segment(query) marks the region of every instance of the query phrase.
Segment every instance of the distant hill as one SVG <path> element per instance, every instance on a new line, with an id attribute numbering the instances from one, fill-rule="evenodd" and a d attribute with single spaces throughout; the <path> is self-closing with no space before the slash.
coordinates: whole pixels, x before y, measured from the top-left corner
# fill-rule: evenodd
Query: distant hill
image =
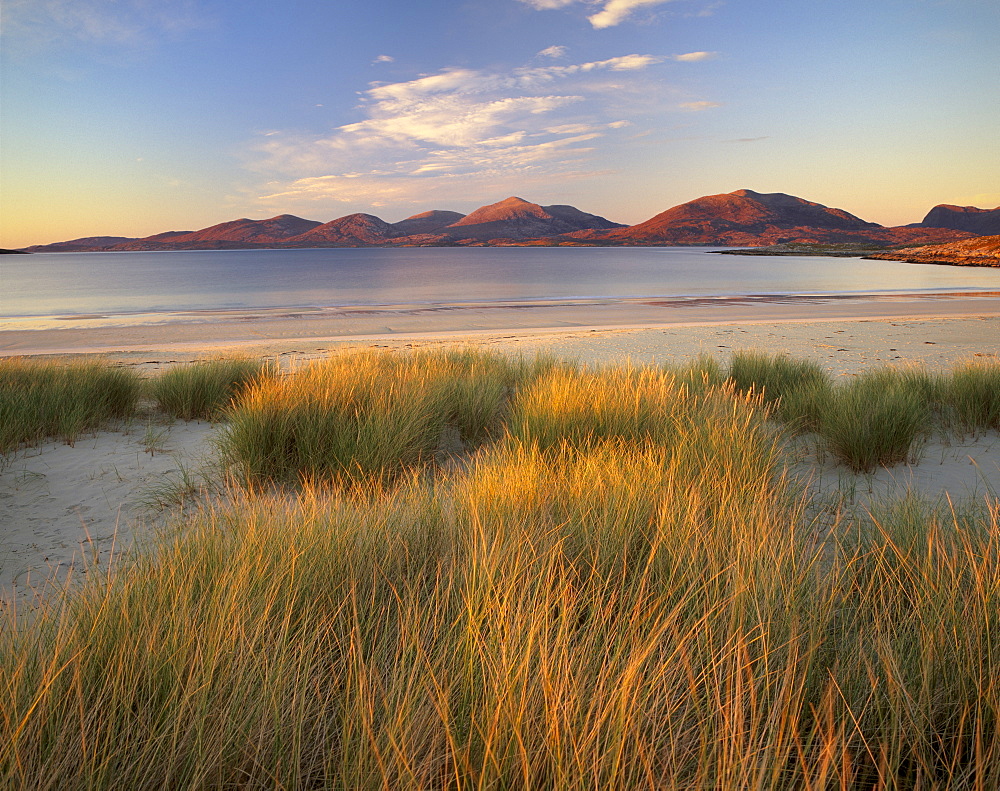
<path id="1" fill-rule="evenodd" d="M 466 215 L 457 212 L 441 210 L 431 210 L 413 216 L 392 224 L 399 236 L 422 234 L 433 234 L 441 231 L 446 227 L 463 219 Z"/>
<path id="2" fill-rule="evenodd" d="M 1000 267 L 1000 235 L 978 237 L 944 244 L 918 247 L 872 254 L 865 257 L 874 259 L 903 261 L 910 263 L 922 263 L 947 264 L 961 266 L 979 266 Z"/>
<path id="3" fill-rule="evenodd" d="M 135 241 L 133 237 L 107 236 L 92 236 L 45 245 L 34 245 L 23 249 L 28 252 L 74 252 L 107 250 L 119 244 Z"/>
<path id="4" fill-rule="evenodd" d="M 170 231 L 123 243 L 110 249 L 131 251 L 150 250 L 213 249 L 241 249 L 245 248 L 279 246 L 287 240 L 321 225 L 319 221 L 307 220 L 290 214 L 283 214 L 264 220 L 253 220 L 246 218 L 225 222 L 194 231 Z"/>
<path id="5" fill-rule="evenodd" d="M 831 208 L 783 193 L 762 194 L 742 188 L 732 193 L 708 196 L 674 207 L 629 230 L 630 235 L 640 236 L 682 232 L 707 233 L 713 238 L 731 231 L 763 233 L 773 229 L 784 230 L 803 227 L 845 230 L 865 230 L 880 227 L 874 223 L 867 222 L 845 211 Z"/>
<path id="6" fill-rule="evenodd" d="M 350 247 L 380 245 L 434 245 L 479 244 L 500 240 L 510 243 L 542 237 L 547 238 L 582 229 L 611 229 L 626 227 L 568 205 L 541 206 L 516 197 L 479 208 L 468 216 L 448 210 L 430 210 L 391 224 L 374 215 L 357 213 L 323 223 L 285 214 L 265 220 L 240 219 L 215 225 L 195 231 L 170 231 L 138 239 L 122 237 L 96 237 L 28 248 L 36 252 L 96 250 L 137 251 L 141 250 L 240 249 L 287 247 Z"/>
<path id="7" fill-rule="evenodd" d="M 142 241 L 162 242 L 171 241 L 180 238 L 189 236 L 197 232 L 189 231 L 168 231 L 143 238 Z"/>
<path id="8" fill-rule="evenodd" d="M 245 218 L 215 225 L 201 230 L 173 236 L 169 241 L 174 242 L 225 241 L 232 242 L 245 242 L 257 244 L 282 241 L 302 234 L 320 225 L 318 221 L 306 220 L 293 215 L 285 214 L 264 220 L 256 221 Z"/>
<path id="9" fill-rule="evenodd" d="M 354 246 L 376 245 L 384 243 L 389 239 L 399 235 L 394 227 L 374 215 L 359 213 L 342 217 L 324 224 L 319 224 L 302 234 L 284 239 L 285 243 L 295 246 L 327 246 L 331 245 Z"/>
<path id="10" fill-rule="evenodd" d="M 1000 234 L 1000 207 L 992 209 L 985 209 L 969 206 L 962 207 L 948 204 L 943 204 L 933 207 L 920 224 L 922 227 L 947 228 L 971 232 L 980 235 L 995 235 Z"/>
<path id="11" fill-rule="evenodd" d="M 450 238 L 480 240 L 504 239 L 521 240 L 554 236 L 586 229 L 609 229 L 626 227 L 599 216 L 580 211 L 574 207 L 565 205 L 541 206 L 517 197 L 510 197 L 499 202 L 482 207 L 441 230 Z"/>
<path id="12" fill-rule="evenodd" d="M 864 220 L 841 209 L 833 208 L 782 193 L 761 194 L 745 188 L 731 193 L 707 196 L 671 208 L 638 225 L 605 233 L 586 233 L 570 234 L 575 238 L 623 244 L 754 246 L 794 243 L 872 243 L 878 245 L 943 241 L 965 237 L 961 232 L 923 229 L 890 229 Z"/>

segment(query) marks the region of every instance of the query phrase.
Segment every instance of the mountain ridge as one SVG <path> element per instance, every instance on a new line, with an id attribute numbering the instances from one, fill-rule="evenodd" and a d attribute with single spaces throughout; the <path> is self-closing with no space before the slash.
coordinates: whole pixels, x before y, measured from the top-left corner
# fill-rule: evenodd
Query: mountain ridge
<path id="1" fill-rule="evenodd" d="M 919 225 L 923 227 L 949 228 L 967 231 L 981 235 L 1000 235 L 1000 207 L 992 209 L 983 209 L 971 206 L 959 206 L 948 204 L 939 204 L 931 209 Z"/>
<path id="2" fill-rule="evenodd" d="M 597 215 L 590 214 L 566 205 L 542 206 L 512 195 L 503 200 L 479 208 L 442 230 L 445 234 L 454 239 L 466 239 L 485 240 L 501 238 L 519 240 L 553 236 L 586 229 L 598 230 L 625 227 Z"/>
<path id="3" fill-rule="evenodd" d="M 887 228 L 844 211 L 783 193 L 759 193 L 745 188 L 729 193 L 704 196 L 670 208 L 637 225 L 627 226 L 565 204 L 543 206 L 513 195 L 465 214 L 436 208 L 391 224 L 372 214 L 355 213 L 323 223 L 284 213 L 261 221 L 243 218 L 192 231 L 169 231 L 141 238 L 117 237 L 91 237 L 23 248 L 28 252 L 291 248 L 312 247 L 537 245 L 552 246 L 761 246 L 790 243 L 859 243 L 880 246 L 937 244 L 978 236 L 977 232 L 952 226 L 972 219 L 972 227 L 990 227 L 994 213 L 1000 219 L 1000 208 L 994 210 L 936 205 L 921 223 Z"/>

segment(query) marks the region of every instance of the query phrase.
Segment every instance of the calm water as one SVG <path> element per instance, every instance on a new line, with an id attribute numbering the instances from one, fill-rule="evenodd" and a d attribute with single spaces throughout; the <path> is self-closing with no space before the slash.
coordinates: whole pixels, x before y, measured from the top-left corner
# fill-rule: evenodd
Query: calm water
<path id="1" fill-rule="evenodd" d="M 417 248 L 406 248 L 38 254 L 0 258 L 0 317 L 19 317 L 225 309 L 423 303 L 527 301 L 555 298 L 790 294 L 892 293 L 993 290 L 1000 288 L 1000 270 L 830 258 L 725 256 L 710 253 L 704 248 Z"/>

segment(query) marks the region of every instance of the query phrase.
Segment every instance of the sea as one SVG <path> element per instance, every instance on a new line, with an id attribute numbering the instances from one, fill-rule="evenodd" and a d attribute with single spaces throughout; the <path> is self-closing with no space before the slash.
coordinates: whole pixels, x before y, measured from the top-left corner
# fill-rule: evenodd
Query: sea
<path id="1" fill-rule="evenodd" d="M 166 320 L 180 312 L 353 306 L 518 303 L 581 299 L 818 296 L 973 293 L 1000 290 L 1000 269 L 944 266 L 832 257 L 720 255 L 705 247 L 511 248 L 365 248 L 208 251 L 52 253 L 0 257 L 0 325 L 9 329 L 36 328 L 72 317 L 122 318 L 140 315 L 147 321 Z"/>

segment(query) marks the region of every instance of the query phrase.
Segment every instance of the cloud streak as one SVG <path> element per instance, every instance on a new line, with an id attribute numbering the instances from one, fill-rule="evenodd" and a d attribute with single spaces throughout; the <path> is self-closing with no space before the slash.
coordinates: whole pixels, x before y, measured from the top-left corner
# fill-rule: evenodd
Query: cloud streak
<path id="1" fill-rule="evenodd" d="M 211 22 L 196 0 L 4 0 L 2 5 L 3 39 L 23 44 L 48 44 L 75 40 L 105 45 L 142 46 L 164 34 L 177 34 L 204 27 Z"/>
<path id="2" fill-rule="evenodd" d="M 696 51 L 672 56 L 671 59 L 675 61 L 688 63 L 708 61 L 717 58 L 719 53 L 706 51 Z"/>
<path id="3" fill-rule="evenodd" d="M 698 112 L 719 107 L 722 105 L 716 102 L 701 100 L 681 103 L 679 107 L 684 110 L 691 112 Z"/>
<path id="4" fill-rule="evenodd" d="M 587 2 L 592 5 L 602 5 L 601 10 L 587 17 L 593 27 L 597 29 L 602 29 L 619 25 L 631 16 L 637 9 L 665 4 L 673 0 L 600 0 L 596 2 L 592 0 L 519 0 L 523 3 L 537 10 L 553 10 L 563 8 L 578 2 Z"/>
<path id="5" fill-rule="evenodd" d="M 608 0 L 600 12 L 587 18 L 595 29 L 601 29 L 615 26 L 626 20 L 638 8 L 661 5 L 671 0 Z"/>
<path id="6" fill-rule="evenodd" d="M 552 45 L 536 53 L 540 56 L 552 58 L 559 58 L 565 56 L 567 52 L 567 46 Z"/>
<path id="7" fill-rule="evenodd" d="M 578 1 L 576 0 L 519 0 L 522 2 L 538 10 L 552 10 L 568 6 Z"/>

